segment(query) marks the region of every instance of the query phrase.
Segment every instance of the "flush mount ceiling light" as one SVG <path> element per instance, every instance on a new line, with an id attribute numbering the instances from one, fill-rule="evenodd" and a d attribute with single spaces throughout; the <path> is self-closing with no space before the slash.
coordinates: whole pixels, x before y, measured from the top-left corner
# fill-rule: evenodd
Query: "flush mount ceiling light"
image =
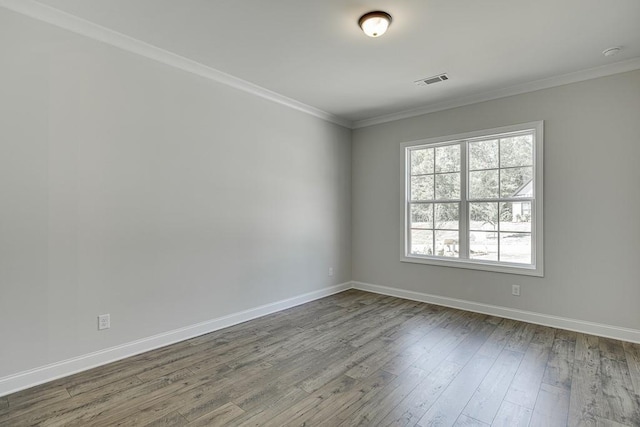
<path id="1" fill-rule="evenodd" d="M 392 20 L 391 16 L 387 13 L 382 11 L 375 11 L 364 14 L 359 20 L 359 25 L 365 34 L 370 37 L 378 37 L 384 34 L 387 30 Z"/>

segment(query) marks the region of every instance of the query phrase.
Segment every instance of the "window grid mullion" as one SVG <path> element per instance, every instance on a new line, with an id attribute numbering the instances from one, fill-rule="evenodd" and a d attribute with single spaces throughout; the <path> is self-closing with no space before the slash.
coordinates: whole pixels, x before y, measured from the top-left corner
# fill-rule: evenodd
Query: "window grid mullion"
<path id="1" fill-rule="evenodd" d="M 502 202 L 498 201 L 498 208 L 497 213 L 498 211 L 497 226 L 497 259 L 499 263 L 501 259 L 501 236 L 500 232 L 501 208 L 501 203 Z M 498 195 L 499 199 L 502 195 L 501 188 L 501 142 L 501 137 L 498 140 Z"/>
<path id="2" fill-rule="evenodd" d="M 437 203 L 441 204 L 452 203 L 457 203 L 461 201 L 461 200 L 462 199 L 459 198 L 455 199 L 443 199 L 423 200 L 411 200 L 410 202 L 414 204 L 420 204 Z M 520 201 L 519 199 L 516 201 Z"/>
<path id="3" fill-rule="evenodd" d="M 404 166 L 406 171 L 408 168 L 409 174 L 405 173 L 404 182 L 405 183 L 404 188 L 405 212 L 404 249 L 404 254 L 411 254 L 412 242 L 412 234 L 410 230 L 411 226 L 411 188 L 412 184 L 411 179 L 411 162 L 412 150 L 405 150 Z"/>
<path id="4" fill-rule="evenodd" d="M 533 202 L 535 199 L 531 197 L 520 197 L 516 198 L 492 198 L 480 199 L 482 198 L 474 199 L 467 200 L 471 203 L 504 203 Z M 413 201 L 419 203 L 421 201 Z"/>
<path id="5" fill-rule="evenodd" d="M 431 203 L 431 247 L 433 248 L 431 252 L 434 256 L 436 253 L 436 205 L 435 203 Z M 435 153 L 433 157 L 435 160 Z"/>
<path id="6" fill-rule="evenodd" d="M 431 205 L 432 230 L 432 252 L 434 256 L 437 253 L 436 248 L 436 229 L 435 206 L 435 201 Z M 435 176 L 436 170 L 436 146 L 433 149 L 433 171 L 434 173 L 432 193 L 434 199 L 436 199 L 436 180 Z"/>
<path id="7" fill-rule="evenodd" d="M 469 259 L 469 242 L 470 238 L 469 229 L 468 198 L 467 188 L 468 186 L 468 176 L 469 176 L 467 164 L 468 164 L 468 145 L 467 141 L 461 141 L 460 146 L 460 186 L 461 184 L 460 193 L 459 218 L 459 257 L 462 259 Z"/>
<path id="8" fill-rule="evenodd" d="M 412 242 L 412 235 L 411 231 L 412 227 L 411 218 L 411 202 L 406 204 L 405 221 L 407 225 L 405 227 L 405 246 L 404 251 L 406 254 L 410 254 L 413 243 Z"/>
<path id="9" fill-rule="evenodd" d="M 502 167 L 494 168 L 474 169 L 469 171 L 472 172 L 493 171 L 495 171 L 501 169 L 505 170 L 508 169 L 517 169 L 529 167 L 533 168 L 533 165 L 528 165 L 524 164 L 526 165 L 512 166 Z M 421 176 L 419 175 L 411 175 L 414 176 Z M 429 175 L 427 174 L 422 174 L 425 175 Z"/>

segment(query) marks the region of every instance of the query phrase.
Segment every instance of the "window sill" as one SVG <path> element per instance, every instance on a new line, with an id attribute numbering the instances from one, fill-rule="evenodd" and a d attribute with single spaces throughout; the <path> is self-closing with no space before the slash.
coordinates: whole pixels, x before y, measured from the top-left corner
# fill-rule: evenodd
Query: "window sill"
<path id="1" fill-rule="evenodd" d="M 424 257 L 405 255 L 407 256 L 401 256 L 400 261 L 402 262 L 422 264 L 456 268 L 470 269 L 500 273 L 542 277 L 544 276 L 542 266 L 515 265 L 509 265 L 487 262 L 481 262 L 470 260 L 450 259 L 431 257 Z"/>

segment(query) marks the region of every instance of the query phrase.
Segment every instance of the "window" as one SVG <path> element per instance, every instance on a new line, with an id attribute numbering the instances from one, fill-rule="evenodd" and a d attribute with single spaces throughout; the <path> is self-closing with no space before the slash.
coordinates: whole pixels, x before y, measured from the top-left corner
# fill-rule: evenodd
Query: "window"
<path id="1" fill-rule="evenodd" d="M 542 252 L 543 122 L 525 124 L 402 144 L 403 195 L 402 206 L 402 261 L 468 268 L 539 276 L 543 275 Z"/>

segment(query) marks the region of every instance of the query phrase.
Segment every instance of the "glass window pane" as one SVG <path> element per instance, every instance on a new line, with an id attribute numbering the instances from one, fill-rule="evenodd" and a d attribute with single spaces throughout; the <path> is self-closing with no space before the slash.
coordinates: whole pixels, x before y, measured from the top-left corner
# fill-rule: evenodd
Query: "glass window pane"
<path id="1" fill-rule="evenodd" d="M 498 178 L 499 174 L 498 170 L 489 170 L 483 171 L 469 172 L 469 196 L 471 199 L 494 198 L 498 198 L 499 193 L 498 190 Z"/>
<path id="2" fill-rule="evenodd" d="M 434 163 L 434 148 L 427 148 L 429 149 L 410 150 L 411 168 L 411 175 L 426 174 L 433 173 Z"/>
<path id="3" fill-rule="evenodd" d="M 434 215 L 435 219 L 435 228 L 440 229 L 459 230 L 459 203 L 435 203 L 435 211 Z"/>
<path id="4" fill-rule="evenodd" d="M 434 192 L 434 175 L 425 175 L 421 176 L 411 177 L 411 201 L 422 200 L 432 200 Z"/>
<path id="5" fill-rule="evenodd" d="M 411 230 L 410 241 L 411 242 L 410 251 L 411 254 L 424 255 L 433 255 L 433 231 L 427 230 Z"/>
<path id="6" fill-rule="evenodd" d="M 471 259 L 498 261 L 498 233 L 494 232 L 471 232 L 469 245 L 470 255 Z"/>
<path id="7" fill-rule="evenodd" d="M 498 144 L 498 140 L 491 140 L 487 141 L 478 141 L 469 143 L 469 170 L 488 169 L 494 169 L 499 167 L 498 157 L 499 155 Z"/>
<path id="8" fill-rule="evenodd" d="M 498 227 L 498 203 L 469 203 L 470 226 L 470 230 L 484 230 L 497 231 Z"/>
<path id="9" fill-rule="evenodd" d="M 448 174 L 439 174 L 435 175 L 435 180 L 436 184 L 435 189 L 435 198 L 438 200 L 456 200 L 460 199 L 460 173 L 450 173 Z"/>
<path id="10" fill-rule="evenodd" d="M 531 232 L 531 208 L 532 210 L 531 202 L 509 202 L 509 203 L 500 203 L 500 231 Z"/>
<path id="11" fill-rule="evenodd" d="M 458 231 L 446 231 L 436 230 L 435 239 L 436 240 L 435 244 L 436 246 L 435 255 L 439 256 L 450 257 L 459 257 Z"/>
<path id="12" fill-rule="evenodd" d="M 532 182 L 533 174 L 533 167 L 523 167 L 519 168 L 500 169 L 500 193 L 501 197 L 532 197 L 532 190 L 533 186 Z"/>
<path id="13" fill-rule="evenodd" d="M 411 220 L 410 228 L 420 228 L 433 229 L 433 204 L 411 204 L 410 209 L 410 222 Z"/>
<path id="14" fill-rule="evenodd" d="M 436 147 L 435 155 L 436 159 L 435 164 L 435 172 L 456 172 L 460 171 L 460 147 L 459 143 L 454 145 L 444 146 L 440 147 Z"/>
<path id="15" fill-rule="evenodd" d="M 500 139 L 500 167 L 527 166 L 533 166 L 533 136 L 529 133 L 528 135 L 524 135 Z"/>
<path id="16" fill-rule="evenodd" d="M 531 264 L 531 233 L 523 233 L 501 232 L 500 235 L 500 248 L 499 261 L 504 262 Z"/>

